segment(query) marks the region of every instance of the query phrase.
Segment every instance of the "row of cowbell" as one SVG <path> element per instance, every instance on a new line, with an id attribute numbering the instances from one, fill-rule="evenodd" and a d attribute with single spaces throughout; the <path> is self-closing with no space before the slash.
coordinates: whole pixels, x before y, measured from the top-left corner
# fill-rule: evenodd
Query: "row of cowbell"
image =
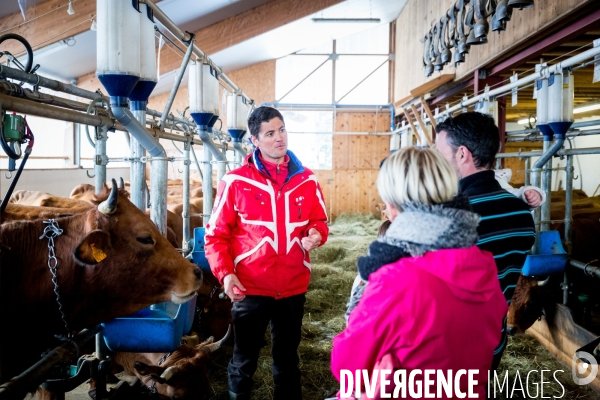
<path id="1" fill-rule="evenodd" d="M 97 0 L 97 75 L 111 96 L 128 97 L 134 107 L 138 102 L 142 102 L 142 110 L 158 80 L 156 55 L 154 23 L 152 9 L 145 4 L 140 4 L 135 1 L 115 0 Z M 189 66 L 189 77 L 188 94 L 190 113 L 195 118 L 199 113 L 206 122 L 198 125 L 208 128 L 212 127 L 219 117 L 219 82 L 217 74 L 210 65 L 199 60 L 195 60 Z M 247 126 L 248 107 L 243 96 L 236 94 L 229 94 L 227 100 L 228 117 L 227 122 L 227 129 L 246 132 Z"/>

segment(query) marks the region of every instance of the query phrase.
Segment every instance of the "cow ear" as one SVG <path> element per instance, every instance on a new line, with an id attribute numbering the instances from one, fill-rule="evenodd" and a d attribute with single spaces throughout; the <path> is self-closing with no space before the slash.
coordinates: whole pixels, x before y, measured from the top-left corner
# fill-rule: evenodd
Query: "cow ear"
<path id="1" fill-rule="evenodd" d="M 111 243 L 110 235 L 106 232 L 102 230 L 94 230 L 83 238 L 82 242 L 77 246 L 73 254 L 76 261 L 82 264 L 91 265 L 96 265 L 111 255 L 113 251 Z"/>

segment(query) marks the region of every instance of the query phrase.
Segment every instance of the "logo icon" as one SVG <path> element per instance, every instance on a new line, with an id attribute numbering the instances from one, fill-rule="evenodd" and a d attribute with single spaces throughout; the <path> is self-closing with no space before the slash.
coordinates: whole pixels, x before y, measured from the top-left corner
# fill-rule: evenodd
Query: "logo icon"
<path id="1" fill-rule="evenodd" d="M 598 365 L 597 361 L 594 356 L 587 352 L 583 351 L 577 351 L 572 358 L 573 362 L 572 371 L 573 381 L 578 385 L 586 385 L 592 382 L 596 377 L 598 373 Z"/>

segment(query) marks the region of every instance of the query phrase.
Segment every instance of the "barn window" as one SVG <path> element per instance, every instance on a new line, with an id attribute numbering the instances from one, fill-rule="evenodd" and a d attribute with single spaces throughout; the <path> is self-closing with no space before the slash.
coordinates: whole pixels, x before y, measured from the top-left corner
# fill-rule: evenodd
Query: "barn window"
<path id="1" fill-rule="evenodd" d="M 373 28 L 302 50 L 277 60 L 276 65 L 276 102 L 290 104 L 349 104 L 368 105 L 389 103 L 389 34 L 389 24 L 384 24 Z"/>
<path id="2" fill-rule="evenodd" d="M 333 121 L 333 111 L 310 111 L 299 110 L 295 111 L 282 111 L 288 133 L 288 146 L 299 158 L 303 164 L 312 169 L 323 170 L 328 170 L 332 169 L 332 143 Z"/>

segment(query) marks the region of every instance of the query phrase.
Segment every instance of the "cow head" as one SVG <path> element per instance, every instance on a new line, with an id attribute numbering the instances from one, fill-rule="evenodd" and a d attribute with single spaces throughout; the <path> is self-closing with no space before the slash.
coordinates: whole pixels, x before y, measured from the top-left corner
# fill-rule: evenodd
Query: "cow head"
<path id="1" fill-rule="evenodd" d="M 549 289 L 548 287 L 549 277 L 544 280 L 528 277 L 521 275 L 516 286 L 509 309 L 507 319 L 507 332 L 510 336 L 524 333 L 535 321 L 540 319 L 544 312 L 544 307 L 548 300 Z"/>
<path id="2" fill-rule="evenodd" d="M 83 214 L 79 221 L 81 225 L 78 230 L 81 234 L 72 254 L 75 261 L 84 268 L 83 280 L 85 289 L 81 287 L 80 295 L 86 294 L 85 299 L 73 303 L 75 310 L 68 310 L 72 319 L 82 319 L 82 324 L 87 325 L 129 314 L 152 304 L 167 301 L 182 303 L 191 299 L 201 284 L 202 273 L 200 269 L 180 255 L 166 238 L 162 236 L 152 221 L 128 200 L 124 190 L 119 191 L 114 179 L 111 190 L 106 189 L 92 201 L 98 206 Z"/>
<path id="3" fill-rule="evenodd" d="M 214 342 L 213 336 L 191 349 L 183 344 L 167 357 L 161 366 L 150 365 L 137 361 L 134 365 L 137 374 L 148 384 L 150 380 L 154 381 L 157 393 L 171 399 L 199 399 L 208 389 L 208 380 L 206 370 L 206 366 L 210 358 L 211 353 L 220 348 L 223 342 L 227 340 L 231 331 L 230 326 L 225 336 L 219 342 Z"/>

